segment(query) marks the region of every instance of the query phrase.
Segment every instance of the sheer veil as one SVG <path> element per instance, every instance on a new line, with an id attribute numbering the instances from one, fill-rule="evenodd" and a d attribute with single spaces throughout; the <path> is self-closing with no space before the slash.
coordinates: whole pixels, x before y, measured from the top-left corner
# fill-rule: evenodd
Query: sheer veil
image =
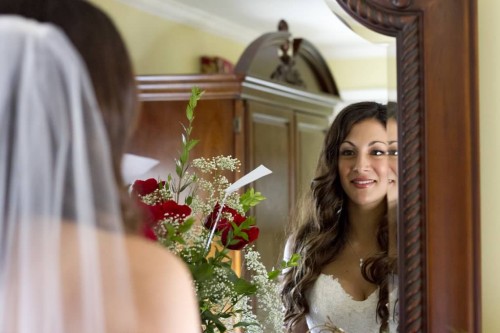
<path id="1" fill-rule="evenodd" d="M 136 332 L 135 313 L 121 219 L 118 195 L 115 188 L 110 149 L 89 78 L 82 60 L 61 31 L 49 24 L 44 24 L 14 16 L 0 16 L 0 272 L 0 333 L 23 332 L 53 333 L 64 332 L 108 332 L 116 328 L 116 332 Z"/>

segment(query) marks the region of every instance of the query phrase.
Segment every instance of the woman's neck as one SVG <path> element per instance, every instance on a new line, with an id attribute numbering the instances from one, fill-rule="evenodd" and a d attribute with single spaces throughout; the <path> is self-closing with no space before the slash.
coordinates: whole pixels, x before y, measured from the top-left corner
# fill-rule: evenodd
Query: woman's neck
<path id="1" fill-rule="evenodd" d="M 374 207 L 370 208 L 363 208 L 349 201 L 348 206 L 348 216 L 350 228 L 349 235 L 351 242 L 359 242 L 367 244 L 372 242 L 376 242 L 376 236 L 380 222 L 386 213 L 387 209 L 385 200 L 384 200 Z"/>

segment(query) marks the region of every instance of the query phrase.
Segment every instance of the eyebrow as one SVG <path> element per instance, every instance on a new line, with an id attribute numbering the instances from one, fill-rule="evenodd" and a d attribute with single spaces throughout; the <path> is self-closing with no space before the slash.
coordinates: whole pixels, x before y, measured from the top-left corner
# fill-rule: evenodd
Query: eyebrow
<path id="1" fill-rule="evenodd" d="M 388 144 L 387 142 L 379 141 L 376 140 L 374 141 L 369 142 L 368 146 L 372 146 L 378 143 L 385 145 L 389 145 Z M 354 147 L 356 147 L 356 145 L 350 141 L 346 140 L 341 143 L 342 144 L 347 143 Z M 398 141 L 393 141 L 396 142 Z"/>
<path id="2" fill-rule="evenodd" d="M 395 140 L 391 140 L 393 141 L 388 141 L 388 144 L 396 143 L 399 141 Z"/>

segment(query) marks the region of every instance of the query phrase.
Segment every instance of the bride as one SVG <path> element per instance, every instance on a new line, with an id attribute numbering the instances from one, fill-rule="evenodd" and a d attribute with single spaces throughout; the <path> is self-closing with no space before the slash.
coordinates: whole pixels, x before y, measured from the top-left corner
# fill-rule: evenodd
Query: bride
<path id="1" fill-rule="evenodd" d="M 200 324 L 190 273 L 181 261 L 155 244 L 125 233 L 112 160 L 112 151 L 88 75 L 80 57 L 64 34 L 52 25 L 39 23 L 16 16 L 2 15 L 0 21 L 0 140 L 0 332 L 39 332 L 43 333 L 74 332 L 200 332 Z"/>
<path id="2" fill-rule="evenodd" d="M 285 317 L 287 332 L 304 332 L 308 330 L 313 333 L 325 332 L 329 330 L 353 333 L 364 333 L 395 332 L 397 317 L 394 310 L 397 289 L 392 281 L 394 269 L 391 265 L 395 262 L 389 257 L 389 246 L 387 197 L 389 181 L 389 147 L 387 129 L 387 106 L 372 102 L 362 102 L 348 105 L 337 115 L 326 136 L 311 189 L 296 218 L 298 223 L 292 232 L 285 251 L 288 258 L 291 253 L 299 253 L 302 259 L 299 265 L 288 270 L 283 277 L 282 297 L 285 305 Z"/>

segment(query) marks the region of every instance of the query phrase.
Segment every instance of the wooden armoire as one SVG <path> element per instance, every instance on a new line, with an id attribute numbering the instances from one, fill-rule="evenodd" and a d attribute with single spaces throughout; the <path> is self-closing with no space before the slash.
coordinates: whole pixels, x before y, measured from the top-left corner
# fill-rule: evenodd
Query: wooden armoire
<path id="1" fill-rule="evenodd" d="M 185 111 L 191 88 L 196 85 L 205 91 L 196 108 L 192 138 L 201 139 L 191 157 L 210 157 L 220 155 L 229 155 L 239 158 L 242 163 L 242 170 L 232 181 L 262 164 L 274 172 L 252 184 L 256 191 L 260 191 L 267 199 L 258 205 L 253 212 L 261 232 L 256 245 L 268 270 L 282 259 L 283 248 L 286 238 L 285 230 L 291 209 L 302 191 L 308 188 L 313 176 L 325 133 L 335 105 L 340 101 L 337 87 L 328 66 L 316 48 L 305 39 L 291 39 L 290 33 L 283 31 L 267 33 L 258 38 L 248 46 L 236 65 L 234 74 L 168 75 L 137 76 L 142 110 L 138 125 L 127 152 L 158 159 L 161 164 L 146 175 L 153 177 L 166 177 L 169 173 L 174 174 L 174 157 L 178 157 L 181 141 L 182 123 L 186 123 Z"/>

